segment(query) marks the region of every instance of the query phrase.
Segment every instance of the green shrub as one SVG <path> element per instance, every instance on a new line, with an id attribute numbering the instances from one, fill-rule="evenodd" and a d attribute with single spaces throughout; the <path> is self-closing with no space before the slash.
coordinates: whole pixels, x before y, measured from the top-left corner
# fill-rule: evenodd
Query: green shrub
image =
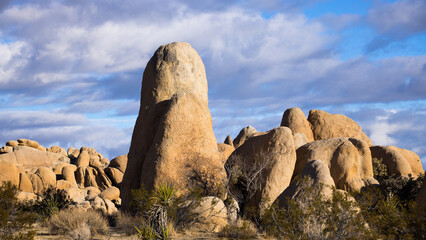
<path id="1" fill-rule="evenodd" d="M 18 201 L 16 195 L 18 191 L 16 187 L 11 184 L 11 182 L 3 182 L 3 185 L 0 186 L 0 239 L 16 240 L 33 239 L 36 231 L 32 230 L 32 225 L 35 221 L 36 217 L 33 213 L 29 212 L 25 212 L 22 205 Z"/>
<path id="2" fill-rule="evenodd" d="M 48 220 L 52 215 L 58 214 L 60 210 L 64 209 L 70 206 L 71 202 L 67 197 L 62 194 L 60 190 L 53 188 L 48 188 L 41 197 L 41 200 L 37 200 L 28 210 L 37 213 L 40 220 L 44 222 Z"/>
<path id="3" fill-rule="evenodd" d="M 314 185 L 310 178 L 300 179 L 299 186 L 300 190 L 296 198 L 291 199 L 287 199 L 285 207 L 279 208 L 277 203 L 267 210 L 262 219 L 261 225 L 267 234 L 282 239 L 368 239 L 373 238 L 365 225 L 355 201 L 347 194 L 333 188 L 331 197 L 326 197 L 321 194 L 324 186 L 320 185 Z"/>

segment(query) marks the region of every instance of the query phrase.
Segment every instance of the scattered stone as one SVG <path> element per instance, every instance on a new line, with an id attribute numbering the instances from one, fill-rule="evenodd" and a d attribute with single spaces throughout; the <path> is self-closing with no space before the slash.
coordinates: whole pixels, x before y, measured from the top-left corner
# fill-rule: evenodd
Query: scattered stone
<path id="1" fill-rule="evenodd" d="M 113 202 L 107 199 L 104 199 L 105 205 L 106 205 L 107 213 L 108 215 L 112 215 L 118 212 L 118 210 Z"/>

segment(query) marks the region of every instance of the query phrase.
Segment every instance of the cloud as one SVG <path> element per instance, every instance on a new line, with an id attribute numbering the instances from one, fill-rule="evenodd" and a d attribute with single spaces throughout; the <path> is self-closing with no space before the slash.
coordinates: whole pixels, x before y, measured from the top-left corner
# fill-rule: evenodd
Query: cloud
<path id="1" fill-rule="evenodd" d="M 364 57 L 342 60 L 336 49 L 342 39 L 341 31 L 360 22 L 359 16 L 350 14 L 338 15 L 329 14 L 317 19 L 310 19 L 303 15 L 302 8 L 317 1 L 185 1 L 171 0 L 166 3 L 152 0 L 136 1 L 108 1 L 101 4 L 91 1 L 66 1 L 23 1 L 19 4 L 8 5 L 0 14 L 0 80 L 0 103 L 4 124 L 15 127 L 2 130 L 2 139 L 9 140 L 26 134 L 47 144 L 58 141 L 65 146 L 84 144 L 98 146 L 113 155 L 127 151 L 135 116 L 138 112 L 142 73 L 147 62 L 158 46 L 174 41 L 187 41 L 199 52 L 205 64 L 209 83 L 209 96 L 215 132 L 220 142 L 227 135 L 236 136 L 241 128 L 250 124 L 262 132 L 280 125 L 282 114 L 286 108 L 298 106 L 306 112 L 312 108 L 329 108 L 336 111 L 348 104 L 423 100 L 426 95 L 426 56 L 396 57 L 373 61 Z M 404 36 L 420 31 L 422 27 L 408 27 L 408 32 L 397 32 L 408 22 L 423 19 L 414 13 L 407 22 L 403 19 L 383 20 L 372 15 L 385 16 L 396 9 L 396 3 L 424 6 L 416 1 L 401 1 L 379 7 L 369 13 L 369 20 L 386 41 L 396 34 Z M 412 129 L 395 129 L 396 120 L 390 119 L 375 126 L 364 118 L 375 111 L 384 113 L 376 109 L 360 110 L 357 119 L 371 127 L 371 136 L 381 142 L 390 143 L 395 140 L 398 144 L 406 137 L 399 134 Z M 409 7 L 400 8 L 406 12 L 418 11 Z M 424 149 L 419 145 L 412 142 L 412 146 Z M 416 118 L 405 120 L 411 124 Z M 265 17 L 265 11 L 274 13 Z"/>
<path id="2" fill-rule="evenodd" d="M 369 22 L 374 27 L 381 33 L 396 34 L 398 37 L 402 37 L 419 32 L 426 31 L 426 15 L 424 14 L 426 10 L 426 2 L 422 0 L 401 0 L 394 2 L 383 4 L 378 7 L 371 9 L 368 14 L 367 18 Z"/>
<path id="3" fill-rule="evenodd" d="M 87 119 L 84 115 L 78 114 L 68 114 L 45 111 L 16 111 L 12 112 L 0 112 L 0 142 L 5 142 L 11 140 L 15 140 L 21 138 L 34 139 L 46 147 L 56 145 L 66 148 L 73 147 L 79 148 L 83 146 L 89 146 L 94 148 L 105 156 L 111 158 L 127 153 L 132 131 L 130 128 L 120 128 L 115 126 L 119 120 L 113 120 L 97 122 L 96 121 Z"/>
<path id="4" fill-rule="evenodd" d="M 424 14 L 426 10 L 426 2 L 422 0 L 402 0 L 389 3 L 383 3 L 370 10 L 366 18 L 367 22 L 380 34 L 372 40 L 366 47 L 367 53 L 382 49 L 390 45 L 392 42 L 404 39 L 426 31 L 426 14 Z"/>

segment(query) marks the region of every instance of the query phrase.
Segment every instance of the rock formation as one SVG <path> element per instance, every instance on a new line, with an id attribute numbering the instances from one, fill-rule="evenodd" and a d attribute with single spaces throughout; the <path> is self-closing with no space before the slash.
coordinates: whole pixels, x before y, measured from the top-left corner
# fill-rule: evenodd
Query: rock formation
<path id="1" fill-rule="evenodd" d="M 243 145 L 236 149 L 228 160 L 225 165 L 229 180 L 229 187 L 232 194 L 238 202 L 243 212 L 248 207 L 254 207 L 259 210 L 261 215 L 265 207 L 274 202 L 277 197 L 287 188 L 290 183 L 296 161 L 296 154 L 291 130 L 286 127 L 278 127 L 264 134 L 252 137 L 246 140 Z M 239 184 L 247 185 L 251 181 L 255 184 L 242 189 Z"/>
<path id="2" fill-rule="evenodd" d="M 337 188 L 345 190 L 353 190 L 358 191 L 363 187 L 377 182 L 373 177 L 372 160 L 370 150 L 367 143 L 361 140 L 353 138 L 333 138 L 331 139 L 321 140 L 308 143 L 297 149 L 297 160 L 294 172 L 294 176 L 298 175 L 304 168 L 307 162 L 314 160 L 321 160 L 325 162 L 329 168 Z"/>
<path id="3" fill-rule="evenodd" d="M 290 185 L 277 199 L 280 207 L 285 206 L 287 199 L 297 198 L 300 194 L 301 188 L 300 190 L 301 181 L 305 181 L 305 178 L 308 177 L 312 180 L 312 184 L 319 187 L 321 190 L 320 194 L 324 199 L 328 199 L 332 197 L 332 187 L 336 187 L 333 179 L 331 176 L 330 171 L 326 163 L 320 160 L 312 160 L 307 163 L 304 167 L 298 178 L 293 181 Z M 320 186 L 318 185 L 322 185 L 322 189 Z"/>
<path id="4" fill-rule="evenodd" d="M 238 148 L 240 146 L 249 138 L 256 135 L 261 134 L 260 132 L 259 134 L 255 128 L 251 126 L 246 126 L 248 127 L 243 128 L 239 133 L 237 137 L 234 139 L 233 144 L 235 148 Z"/>
<path id="5" fill-rule="evenodd" d="M 409 150 L 400 148 L 393 146 L 370 146 L 371 153 L 373 158 L 381 159 L 386 166 L 389 175 L 393 175 L 402 176 L 408 177 L 408 175 L 412 175 L 413 177 L 417 177 L 424 172 L 421 161 L 419 156 L 413 152 Z"/>
<path id="6" fill-rule="evenodd" d="M 130 190 L 144 185 L 148 190 L 163 183 L 172 183 L 179 189 L 183 189 L 188 183 L 188 174 L 194 166 L 207 169 L 215 169 L 215 178 L 210 181 L 224 182 L 226 176 L 221 159 L 221 155 L 218 151 L 216 139 L 213 132 L 211 115 L 208 108 L 207 83 L 204 65 L 196 51 L 188 43 L 172 43 L 160 47 L 148 63 L 143 74 L 140 111 L 136 123 L 128 156 L 128 166 L 123 177 L 121 193 L 124 209 L 128 206 L 130 199 Z"/>
<path id="7" fill-rule="evenodd" d="M 290 108 L 285 111 L 282 118 L 281 126 L 285 126 L 291 129 L 293 133 L 294 134 L 299 133 L 305 135 L 307 142 L 311 142 L 314 141 L 314 138 L 310 123 L 306 118 L 306 117 L 300 108 Z"/>
<path id="8" fill-rule="evenodd" d="M 311 110 L 309 113 L 308 120 L 311 124 L 314 137 L 315 140 L 323 140 L 331 138 L 344 137 L 355 138 L 360 139 L 366 142 L 370 146 L 372 146 L 372 142 L 362 130 L 360 126 L 355 122 L 351 119 L 343 115 L 337 114 L 330 114 L 324 111 L 320 110 Z"/>
<path id="9" fill-rule="evenodd" d="M 64 195 L 69 196 L 74 203 L 74 207 L 101 209 L 106 214 L 111 214 L 116 212 L 118 207 L 121 203 L 121 199 L 119 199 L 120 191 L 117 187 L 111 187 L 113 183 L 119 186 L 121 173 L 121 178 L 126 168 L 127 156 L 119 156 L 112 161 L 112 165 L 109 164 L 109 160 L 105 158 L 93 148 L 83 147 L 79 150 L 71 147 L 68 151 L 58 146 L 54 146 L 45 148 L 41 146 L 35 141 L 27 139 L 20 139 L 17 141 L 8 141 L 0 153 L 0 184 L 4 181 L 9 181 L 19 189 L 18 199 L 22 201 L 34 200 L 41 197 L 45 193 L 48 188 L 55 188 L 62 191 Z M 112 179 L 105 173 L 104 169 L 112 170 L 110 173 Z M 79 168 L 75 164 L 81 165 Z M 93 202 L 97 199 L 96 203 Z"/>

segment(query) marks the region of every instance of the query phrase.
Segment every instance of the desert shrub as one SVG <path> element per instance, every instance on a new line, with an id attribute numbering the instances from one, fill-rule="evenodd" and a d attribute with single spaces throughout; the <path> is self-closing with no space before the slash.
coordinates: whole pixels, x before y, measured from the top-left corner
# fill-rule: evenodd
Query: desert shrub
<path id="1" fill-rule="evenodd" d="M 16 187 L 11 184 L 11 182 L 3 182 L 3 185 L 0 186 L 0 239 L 8 239 L 12 240 L 17 239 L 33 239 L 35 235 L 35 231 L 32 230 L 32 225 L 35 221 L 36 217 L 33 213 L 24 211 L 23 207 L 18 201 L 16 195 L 18 191 Z"/>
<path id="2" fill-rule="evenodd" d="M 60 190 L 53 188 L 48 188 L 43 194 L 40 199 L 35 202 L 34 205 L 30 206 L 27 210 L 34 212 L 38 214 L 38 218 L 44 222 L 48 220 L 52 215 L 58 214 L 60 210 L 64 209 L 70 206 L 71 202 L 66 196 L 62 194 Z"/>
<path id="3" fill-rule="evenodd" d="M 413 181 L 406 178 L 391 178 L 390 183 L 381 185 L 376 187 L 370 187 L 355 195 L 363 216 L 372 231 L 376 233 L 378 238 L 387 239 L 426 239 L 426 218 L 418 218 L 414 199 L 415 197 L 413 185 Z M 408 192 L 407 188 L 413 190 Z M 404 200 L 399 199 L 401 195 Z"/>
<path id="4" fill-rule="evenodd" d="M 383 159 L 373 158 L 372 157 L 373 173 L 373 177 L 380 182 L 382 182 L 382 180 L 388 177 L 388 171 L 387 166 L 383 163 Z"/>
<path id="5" fill-rule="evenodd" d="M 254 226 L 251 226 L 250 222 L 244 221 L 243 220 L 242 224 L 230 224 L 224 227 L 218 234 L 220 238 L 235 239 L 258 239 L 258 236 Z"/>
<path id="6" fill-rule="evenodd" d="M 298 196 L 292 199 L 287 199 L 285 206 L 279 209 L 276 203 L 268 209 L 263 216 L 261 225 L 267 234 L 282 239 L 366 239 L 373 238 L 365 225 L 356 203 L 351 199 L 349 195 L 333 188 L 331 197 L 326 197 L 321 194 L 324 186 L 320 185 L 314 185 L 312 179 L 308 178 L 304 178 L 299 181 L 299 191 Z"/>
<path id="7" fill-rule="evenodd" d="M 423 183 L 424 175 L 425 174 L 421 174 L 418 178 L 414 178 L 410 175 L 409 177 L 393 176 L 388 177 L 383 179 L 380 185 L 380 190 L 383 196 L 388 196 L 391 194 L 398 197 L 398 198 L 405 207 L 407 207 L 409 202 L 414 200 L 418 194 Z"/>
<path id="8" fill-rule="evenodd" d="M 86 210 L 79 208 L 73 208 L 69 209 L 60 210 L 58 214 L 51 216 L 47 223 L 51 233 L 56 234 L 60 234 L 77 236 L 84 235 L 88 227 L 90 230 L 90 235 L 92 236 L 98 234 L 104 234 L 108 232 L 108 223 L 106 219 L 98 212 L 91 209 Z M 77 229 L 81 229 L 81 232 L 76 232 Z"/>
<path id="9" fill-rule="evenodd" d="M 267 174 L 273 163 L 272 156 L 277 153 L 269 152 L 271 153 L 261 152 L 254 156 L 253 162 L 248 162 L 240 156 L 236 155 L 232 155 L 225 165 L 225 169 L 228 177 L 227 179 L 228 193 L 230 195 L 240 203 L 240 208 L 241 212 L 249 212 L 245 209 L 247 201 L 251 199 L 262 190 L 265 185 L 265 182 L 267 178 Z M 257 209 L 254 210 L 253 216 L 259 215 Z M 237 191 L 233 191 L 233 189 L 238 189 Z M 253 208 L 249 210 L 252 212 Z"/>
<path id="10" fill-rule="evenodd" d="M 146 221 L 140 216 L 131 215 L 124 212 L 118 212 L 116 216 L 115 215 L 116 221 L 114 222 L 116 222 L 115 226 L 117 231 L 124 234 L 128 236 L 138 234 L 137 230 L 135 229 L 141 229 L 143 228 Z"/>

